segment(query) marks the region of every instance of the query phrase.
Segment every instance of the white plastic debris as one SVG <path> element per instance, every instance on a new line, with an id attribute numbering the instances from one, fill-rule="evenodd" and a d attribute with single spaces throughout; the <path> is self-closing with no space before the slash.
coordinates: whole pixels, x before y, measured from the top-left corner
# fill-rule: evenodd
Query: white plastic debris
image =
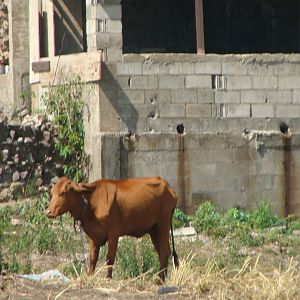
<path id="1" fill-rule="evenodd" d="M 50 270 L 40 274 L 28 274 L 18 275 L 19 278 L 21 278 L 36 281 L 41 281 L 45 282 L 48 281 L 52 281 L 64 283 L 69 283 L 70 281 L 70 279 L 65 276 L 60 272 L 57 270 Z"/>

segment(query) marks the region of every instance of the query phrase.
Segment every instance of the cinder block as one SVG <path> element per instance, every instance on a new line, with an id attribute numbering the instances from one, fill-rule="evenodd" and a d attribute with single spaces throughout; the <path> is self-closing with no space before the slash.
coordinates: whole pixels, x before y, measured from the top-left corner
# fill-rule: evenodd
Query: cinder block
<path id="1" fill-rule="evenodd" d="M 183 89 L 184 87 L 184 76 L 182 76 L 162 75 L 158 77 L 159 79 L 159 88 L 162 89 Z"/>
<path id="2" fill-rule="evenodd" d="M 122 50 L 121 48 L 117 48 L 113 47 L 114 48 L 108 48 L 106 49 L 106 53 L 107 61 L 110 62 L 114 62 L 121 61 L 122 57 Z"/>
<path id="3" fill-rule="evenodd" d="M 226 112 L 226 117 L 231 118 L 246 118 L 250 117 L 250 104 L 228 104 L 225 106 Z"/>
<path id="4" fill-rule="evenodd" d="M 198 89 L 198 103 L 214 103 L 215 101 L 215 92 L 211 89 Z"/>
<path id="5" fill-rule="evenodd" d="M 231 62 L 223 62 L 222 65 L 222 74 L 227 75 L 244 75 L 248 74 L 248 72 L 247 65 L 241 63 Z"/>
<path id="6" fill-rule="evenodd" d="M 122 33 L 122 24 L 121 20 L 113 20 L 107 19 L 106 22 L 106 31 L 112 33 Z"/>
<path id="7" fill-rule="evenodd" d="M 96 10 L 96 18 L 102 19 L 121 20 L 122 16 L 122 10 L 121 5 L 116 5 L 103 4 L 95 6 Z"/>
<path id="8" fill-rule="evenodd" d="M 275 117 L 275 113 L 274 106 L 271 104 L 252 104 L 252 117 L 255 118 L 264 118 L 268 117 L 272 118 Z"/>
<path id="9" fill-rule="evenodd" d="M 195 67 L 194 63 L 184 62 L 176 62 L 170 65 L 169 66 L 169 74 L 172 75 L 180 75 L 191 74 L 195 74 Z"/>
<path id="10" fill-rule="evenodd" d="M 275 115 L 276 117 L 287 118 L 292 118 L 299 117 L 300 115 L 300 105 L 292 104 L 287 104 L 285 105 L 276 105 L 275 108 Z"/>
<path id="11" fill-rule="evenodd" d="M 241 92 L 239 91 L 215 91 L 215 102 L 218 103 L 240 103 L 241 101 Z"/>
<path id="12" fill-rule="evenodd" d="M 205 62 L 197 62 L 195 65 L 195 74 L 207 74 L 212 75 L 221 74 L 221 64 L 220 62 L 212 61 L 209 61 Z"/>
<path id="13" fill-rule="evenodd" d="M 227 90 L 236 90 L 251 89 L 251 77 L 249 76 L 227 76 Z"/>
<path id="14" fill-rule="evenodd" d="M 208 75 L 187 75 L 186 78 L 186 88 L 212 88 L 212 77 Z"/>
<path id="15" fill-rule="evenodd" d="M 132 76 L 130 82 L 130 87 L 133 89 L 154 89 L 158 88 L 158 77 L 156 76 Z"/>
<path id="16" fill-rule="evenodd" d="M 161 118 L 166 117 L 178 117 L 180 118 L 185 117 L 185 105 L 183 104 L 163 104 L 159 106 L 159 113 Z"/>
<path id="17" fill-rule="evenodd" d="M 197 103 L 197 91 L 195 90 L 179 89 L 181 90 L 172 90 L 172 103 Z"/>
<path id="18" fill-rule="evenodd" d="M 232 149 L 226 148 L 228 149 L 207 149 L 207 151 L 205 155 L 208 162 L 224 162 L 231 163 L 235 161 L 235 151 Z M 214 139 L 212 136 L 211 139 Z"/>
<path id="19" fill-rule="evenodd" d="M 262 76 L 264 75 L 271 76 L 275 73 L 274 72 L 273 65 L 269 64 L 265 64 L 250 63 L 248 64 L 247 65 L 248 73 L 249 75 Z"/>
<path id="20" fill-rule="evenodd" d="M 95 19 L 96 17 L 96 7 L 91 5 L 89 5 L 88 7 L 87 5 L 86 12 L 86 16 L 87 20 L 91 19 Z"/>
<path id="21" fill-rule="evenodd" d="M 278 83 L 279 89 L 295 89 L 299 88 L 300 84 L 300 76 L 279 76 L 278 79 Z"/>
<path id="22" fill-rule="evenodd" d="M 275 76 L 253 76 L 252 79 L 252 83 L 253 89 L 276 89 L 278 86 L 277 77 Z"/>
<path id="23" fill-rule="evenodd" d="M 88 19 L 86 23 L 87 25 L 87 35 L 91 34 L 95 34 L 97 30 L 96 21 L 96 19 Z"/>
<path id="24" fill-rule="evenodd" d="M 286 103 L 288 104 L 293 102 L 293 95 L 292 90 L 268 90 L 267 93 L 267 99 L 269 103 L 275 103 L 273 104 L 280 103 Z"/>
<path id="25" fill-rule="evenodd" d="M 187 117 L 196 118 L 211 118 L 212 114 L 212 108 L 210 104 L 187 104 L 186 107 L 186 115 Z"/>
<path id="26" fill-rule="evenodd" d="M 88 34 L 87 37 L 87 44 L 88 50 L 95 49 L 97 49 L 96 34 Z"/>
<path id="27" fill-rule="evenodd" d="M 140 62 L 133 63 L 135 62 L 129 63 L 120 62 L 118 63 L 117 64 L 117 74 L 120 75 L 142 75 L 142 63 Z"/>
<path id="28" fill-rule="evenodd" d="M 275 65 L 274 66 L 274 74 L 277 75 L 300 75 L 300 64 L 298 63 L 294 63 L 282 62 L 284 63 L 279 63 Z"/>
<path id="29" fill-rule="evenodd" d="M 159 104 L 170 104 L 171 102 L 171 92 L 170 90 L 166 90 L 158 89 L 156 90 L 146 90 L 146 103 Z"/>
<path id="30" fill-rule="evenodd" d="M 169 65 L 156 63 L 150 62 L 144 62 L 142 66 L 143 71 L 143 75 L 165 75 L 169 74 Z"/>
<path id="31" fill-rule="evenodd" d="M 293 90 L 293 103 L 296 104 L 300 104 L 300 89 L 297 89 Z"/>
<path id="32" fill-rule="evenodd" d="M 109 48 L 121 48 L 123 42 L 121 33 L 112 33 L 102 32 L 98 32 L 96 35 L 96 39 L 97 47 L 98 49 Z"/>
<path id="33" fill-rule="evenodd" d="M 123 103 L 130 102 L 136 104 L 141 104 L 145 103 L 145 91 L 143 90 L 120 90 L 118 93 L 118 103 Z"/>
<path id="34" fill-rule="evenodd" d="M 266 101 L 266 95 L 265 91 L 261 90 L 242 90 L 241 93 L 241 103 L 265 103 Z"/>

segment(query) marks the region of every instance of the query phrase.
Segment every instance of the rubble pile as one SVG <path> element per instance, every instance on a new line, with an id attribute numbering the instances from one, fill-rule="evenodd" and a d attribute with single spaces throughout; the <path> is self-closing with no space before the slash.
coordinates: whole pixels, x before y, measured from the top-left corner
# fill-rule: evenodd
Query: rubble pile
<path id="1" fill-rule="evenodd" d="M 54 143 L 55 129 L 51 123 L 44 117 L 40 115 L 31 116 L 26 108 L 24 107 L 17 112 L 17 116 L 10 120 L 4 115 L 0 115 L 0 202 L 8 200 L 15 197 L 26 190 L 30 184 L 31 188 L 38 188 L 49 184 L 62 174 L 63 170 L 63 166 L 58 161 L 54 154 Z"/>

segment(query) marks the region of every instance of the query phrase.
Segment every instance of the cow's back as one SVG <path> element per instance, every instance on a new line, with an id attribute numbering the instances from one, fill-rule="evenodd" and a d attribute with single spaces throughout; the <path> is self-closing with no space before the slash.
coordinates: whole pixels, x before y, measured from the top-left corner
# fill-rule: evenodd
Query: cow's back
<path id="1" fill-rule="evenodd" d="M 150 178 L 141 178 L 115 181 L 116 187 L 116 193 L 115 198 L 116 204 L 113 213 L 117 214 L 125 235 L 136 231 L 136 235 L 141 235 L 148 231 L 154 225 L 164 219 L 169 222 L 174 209 L 176 205 L 176 199 L 170 190 L 167 181 L 158 177 L 152 177 Z"/>

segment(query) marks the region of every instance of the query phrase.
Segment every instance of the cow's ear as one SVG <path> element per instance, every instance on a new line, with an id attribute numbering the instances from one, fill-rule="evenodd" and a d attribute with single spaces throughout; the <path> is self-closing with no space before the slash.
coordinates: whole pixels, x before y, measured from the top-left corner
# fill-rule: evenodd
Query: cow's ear
<path id="1" fill-rule="evenodd" d="M 72 184 L 71 180 L 68 180 L 63 187 L 61 191 L 63 195 L 64 194 L 65 194 L 69 192 Z"/>
<path id="2" fill-rule="evenodd" d="M 97 183 L 83 183 L 75 184 L 77 183 L 72 183 L 72 189 L 75 191 L 80 193 L 81 192 L 90 192 L 94 191 L 97 185 L 95 184 Z"/>

